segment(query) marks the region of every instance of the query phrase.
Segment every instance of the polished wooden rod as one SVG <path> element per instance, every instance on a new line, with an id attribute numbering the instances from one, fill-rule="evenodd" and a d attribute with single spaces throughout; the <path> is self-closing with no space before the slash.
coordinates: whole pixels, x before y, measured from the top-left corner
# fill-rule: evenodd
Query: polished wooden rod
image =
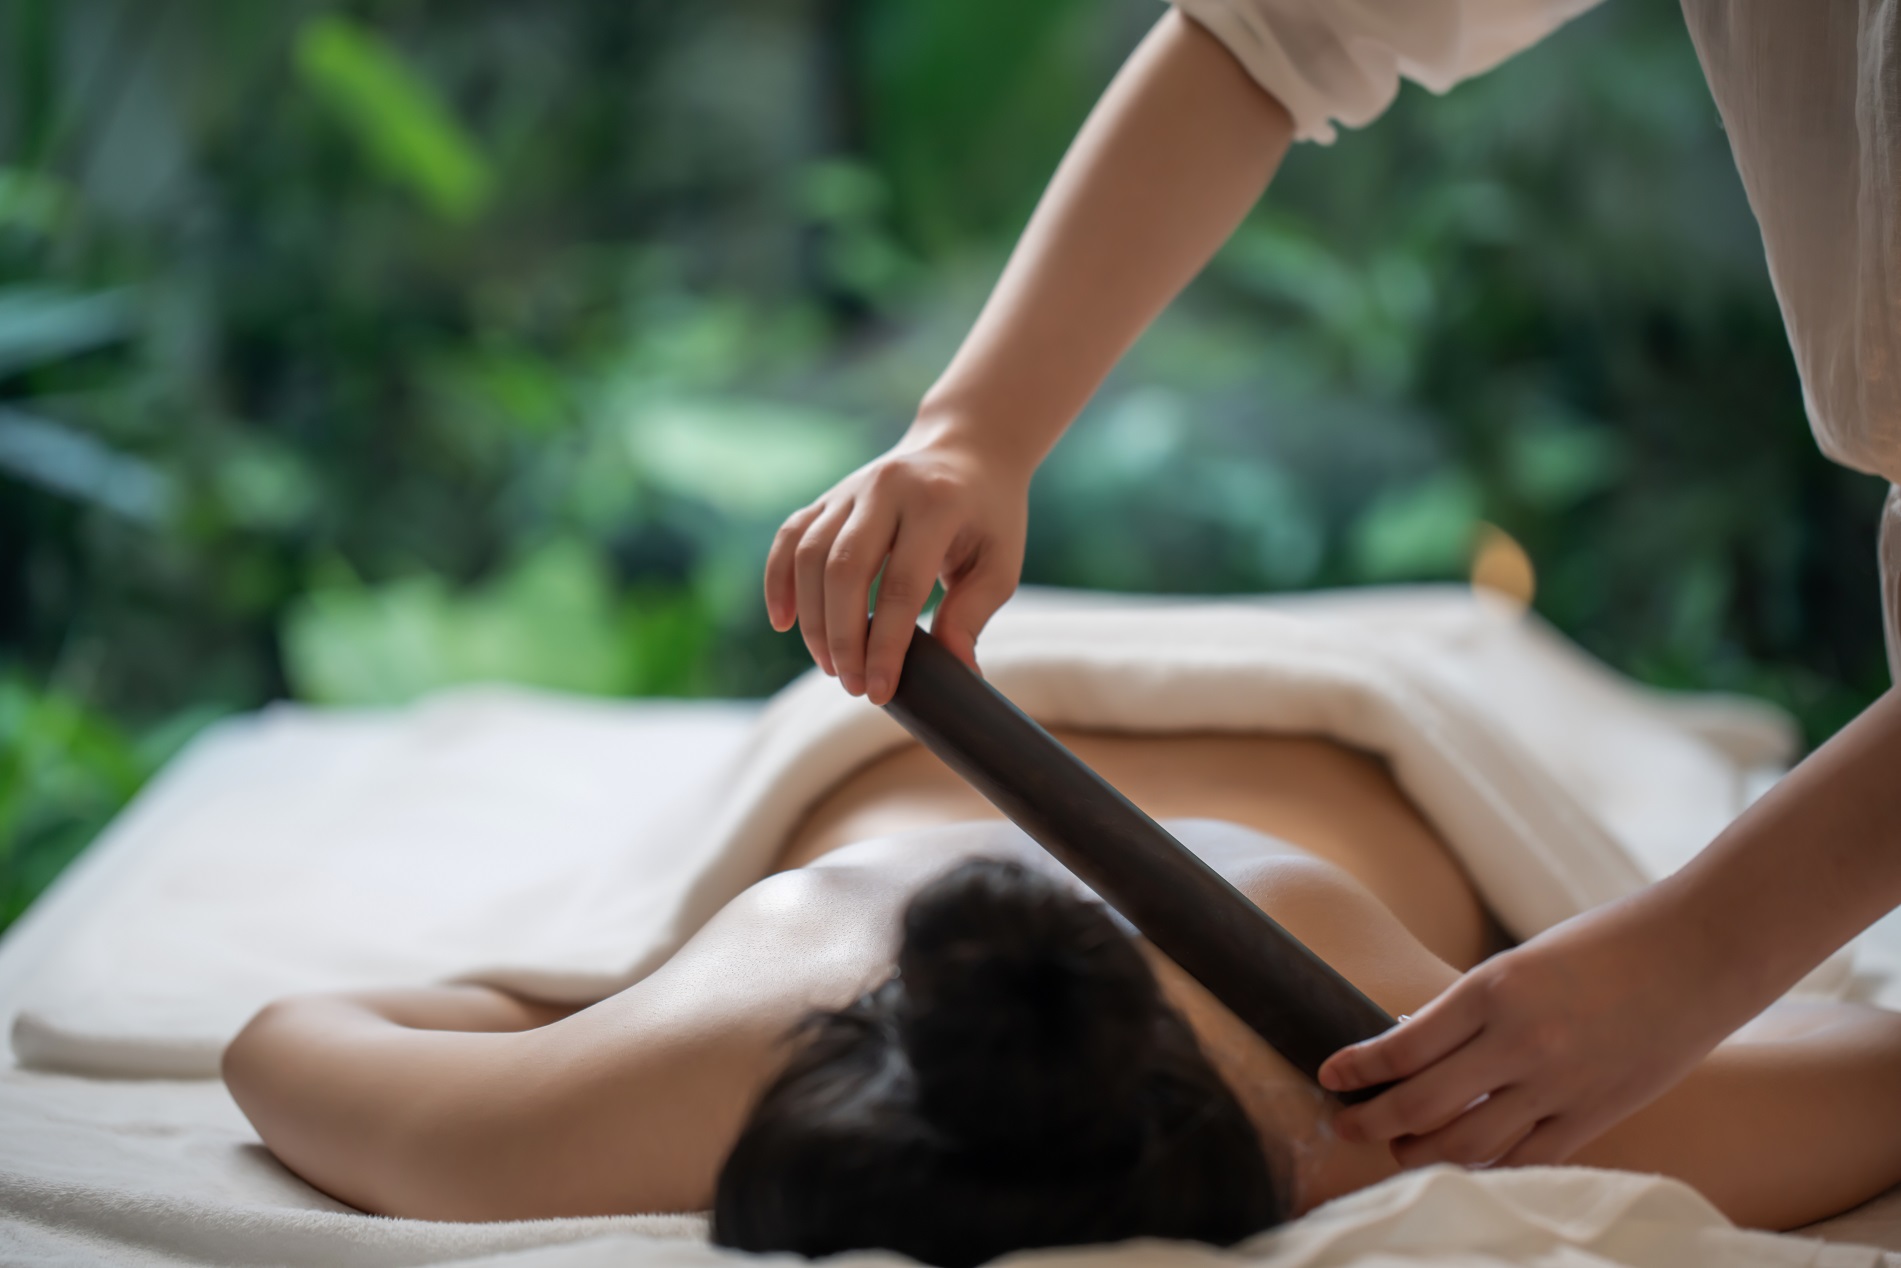
<path id="1" fill-rule="evenodd" d="M 1312 1079 L 1326 1058 L 1343 1046 L 1372 1037 L 1393 1025 L 1395 1020 L 921 628 L 912 637 L 894 696 L 886 708 L 906 729 L 1040 844 L 1293 1065 Z M 1351 1097 L 1357 1101 L 1383 1090 L 1374 1087 Z"/>

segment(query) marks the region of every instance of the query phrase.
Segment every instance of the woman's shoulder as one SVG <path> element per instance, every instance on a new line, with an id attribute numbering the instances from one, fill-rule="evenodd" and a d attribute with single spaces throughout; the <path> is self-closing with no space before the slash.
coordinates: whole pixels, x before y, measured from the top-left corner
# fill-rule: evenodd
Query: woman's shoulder
<path id="1" fill-rule="evenodd" d="M 1457 971 L 1435 956 L 1373 892 L 1341 867 L 1255 830 L 1217 821 L 1175 820 L 1168 825 L 1184 842 L 1272 918 L 1390 1012 L 1414 1011 L 1457 977 Z"/>

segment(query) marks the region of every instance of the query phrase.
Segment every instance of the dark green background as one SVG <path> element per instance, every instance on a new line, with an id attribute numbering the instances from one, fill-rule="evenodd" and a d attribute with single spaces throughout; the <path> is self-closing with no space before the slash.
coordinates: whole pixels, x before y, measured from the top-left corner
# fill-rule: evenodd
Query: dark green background
<path id="1" fill-rule="evenodd" d="M 495 677 L 605 694 L 768 693 L 802 666 L 801 645 L 765 627 L 756 576 L 776 520 L 890 440 L 955 345 L 1056 158 L 1120 58 L 1162 10 L 1147 0 L 579 0 L 256 4 L 254 0 L 0 0 L 0 923 L 16 914 L 167 756 L 209 719 L 285 696 L 341 705 L 398 702 L 443 683 Z M 1267 202 L 1108 384 L 1037 480 L 1026 580 L 1136 590 L 1243 592 L 1462 576 L 1477 523 L 1500 524 L 1532 553 L 1542 614 L 1620 669 L 1661 685 L 1749 690 L 1790 706 L 1819 739 L 1884 686 L 1871 530 L 1881 489 L 1816 454 L 1747 208 L 1679 17 L 1668 5 L 1611 4 L 1496 73 L 1438 100 L 1412 88 L 1375 128 L 1293 154 Z"/>

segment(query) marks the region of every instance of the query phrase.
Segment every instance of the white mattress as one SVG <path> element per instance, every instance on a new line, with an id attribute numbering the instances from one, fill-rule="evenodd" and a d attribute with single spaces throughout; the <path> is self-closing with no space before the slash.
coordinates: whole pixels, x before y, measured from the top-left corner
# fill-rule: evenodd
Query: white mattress
<path id="1" fill-rule="evenodd" d="M 312 881 L 336 887 L 339 937 L 373 937 L 375 922 L 445 910 L 429 877 L 454 871 L 456 912 L 505 912 L 510 893 L 584 874 L 589 854 L 656 824 L 735 753 L 758 707 L 751 704 L 606 703 L 481 690 L 390 713 L 319 713 L 285 706 L 219 726 L 179 758 L 0 945 L 0 1027 L 45 986 L 39 975 L 85 939 L 96 914 L 128 902 L 165 903 L 159 854 L 182 847 L 178 828 L 214 808 L 253 816 L 259 834 L 286 831 L 285 811 L 306 806 L 329 777 L 377 753 L 388 777 L 420 790 L 398 822 L 330 842 Z M 594 1264 L 727 1258 L 706 1245 L 698 1216 L 632 1217 L 503 1225 L 452 1225 L 366 1218 L 311 1189 L 274 1162 L 216 1080 L 100 1078 L 0 1069 L 0 1263 L 55 1263 Z M 1682 1185 L 1586 1171 L 1536 1177 L 1439 1171 L 1412 1175 L 1330 1206 L 1229 1256 L 1266 1264 L 1901 1263 L 1855 1242 L 1901 1248 L 1901 1196 L 1893 1195 L 1814 1230 L 1837 1244 L 1736 1233 Z M 1203 1248 L 1138 1245 L 1048 1254 L 1046 1258 L 1180 1263 L 1214 1255 Z M 1901 920 L 1878 929 L 1871 964 L 1901 946 Z M 396 865 L 394 851 L 411 863 L 457 859 L 457 868 Z"/>

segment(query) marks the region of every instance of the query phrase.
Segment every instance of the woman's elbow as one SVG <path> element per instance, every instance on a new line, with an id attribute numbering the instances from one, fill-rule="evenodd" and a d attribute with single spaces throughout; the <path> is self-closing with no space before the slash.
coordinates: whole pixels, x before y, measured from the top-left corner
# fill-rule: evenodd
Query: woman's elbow
<path id="1" fill-rule="evenodd" d="M 443 1183 L 485 1159 L 484 1150 L 458 1147 L 452 1138 L 471 1129 L 467 1116 L 447 1112 L 459 1103 L 453 1091 L 463 1083 L 456 1061 L 446 1059 L 463 1048 L 457 1040 L 503 1038 L 418 1032 L 390 1023 L 347 996 L 310 995 L 272 1002 L 253 1017 L 224 1051 L 221 1070 L 229 1092 L 265 1144 L 283 1165 L 323 1192 L 370 1213 L 434 1219 L 466 1217 L 457 1210 L 458 1185 Z"/>
<path id="2" fill-rule="evenodd" d="M 354 1129 L 345 1106 L 339 1103 L 336 1040 L 339 1021 L 332 1000 L 318 995 L 278 1000 L 262 1008 L 224 1049 L 220 1070 L 229 1094 L 271 1152 L 287 1167 L 320 1190 L 362 1209 L 376 1209 L 376 1195 L 366 1190 L 361 1179 L 371 1171 L 360 1156 L 362 1139 L 372 1133 Z"/>
<path id="3" fill-rule="evenodd" d="M 295 1000 L 280 1000 L 268 1004 L 254 1015 L 224 1049 L 220 1064 L 221 1076 L 230 1094 L 254 1125 L 258 1126 L 258 1115 L 253 1109 L 270 1084 L 273 1051 L 277 1046 L 277 1036 L 284 1030 L 289 1019 L 286 1014 L 295 1010 Z"/>

